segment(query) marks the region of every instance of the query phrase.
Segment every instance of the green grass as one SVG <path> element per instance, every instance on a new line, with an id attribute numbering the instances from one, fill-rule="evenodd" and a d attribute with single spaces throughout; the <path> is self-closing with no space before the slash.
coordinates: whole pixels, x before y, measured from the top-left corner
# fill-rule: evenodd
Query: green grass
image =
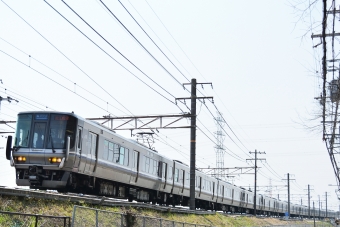
<path id="1" fill-rule="evenodd" d="M 151 210 L 131 207 L 109 207 L 87 204 L 83 202 L 75 203 L 66 201 L 52 200 L 47 200 L 24 197 L 0 196 L 0 210 L 5 211 L 57 216 L 72 216 L 74 205 L 82 206 L 114 212 L 124 213 L 124 214 L 128 213 L 133 216 L 138 215 L 159 218 L 179 222 L 193 223 L 202 225 L 213 226 L 229 226 L 238 227 L 272 225 L 313 224 L 313 220 L 295 221 L 284 221 L 272 218 L 268 218 L 264 219 L 246 216 L 226 216 L 220 213 L 209 215 L 179 214 L 168 212 L 159 212 Z M 34 218 L 19 216 L 0 215 L 0 226 L 28 226 L 26 227 L 34 226 Z M 86 211 L 86 212 L 82 221 L 90 223 L 93 222 L 95 215 L 92 211 Z M 45 226 L 53 226 L 53 224 L 48 224 L 57 221 L 55 220 L 43 219 L 39 221 L 45 222 Z M 100 216 L 106 223 L 109 216 L 104 213 Z M 148 221 L 156 223 L 158 220 L 151 219 Z"/>

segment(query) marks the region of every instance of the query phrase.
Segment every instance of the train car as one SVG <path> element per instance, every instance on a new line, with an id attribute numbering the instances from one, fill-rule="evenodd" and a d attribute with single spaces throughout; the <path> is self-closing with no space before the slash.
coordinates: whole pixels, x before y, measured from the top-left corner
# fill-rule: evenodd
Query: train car
<path id="1" fill-rule="evenodd" d="M 96 122 L 87 120 L 73 113 L 61 112 L 20 112 L 18 116 L 14 141 L 9 135 L 6 150 L 6 157 L 15 168 L 16 172 L 16 182 L 18 186 L 28 186 L 34 189 L 51 189 L 70 192 L 79 192 L 121 198 L 132 200 L 162 204 L 188 206 L 190 194 L 190 167 L 184 163 L 166 157 L 136 141 L 122 137 L 110 129 Z M 225 212 L 254 213 L 254 193 L 203 173 L 196 169 L 195 190 L 195 204 L 197 208 L 215 210 L 221 210 Z M 276 214 L 283 215 L 288 209 L 287 203 L 259 194 L 256 197 L 256 206 L 257 214 L 271 215 Z M 299 205 L 291 205 L 291 215 L 301 216 L 306 215 L 306 208 Z M 329 211 L 327 216 L 339 217 L 338 213 Z M 326 213 L 322 211 L 319 216 L 326 217 Z"/>

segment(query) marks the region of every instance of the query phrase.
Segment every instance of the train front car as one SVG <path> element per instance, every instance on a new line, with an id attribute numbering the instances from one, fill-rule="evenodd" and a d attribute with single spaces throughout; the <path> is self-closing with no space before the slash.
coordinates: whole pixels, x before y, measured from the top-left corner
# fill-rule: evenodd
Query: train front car
<path id="1" fill-rule="evenodd" d="M 70 164 L 74 162 L 69 159 L 70 149 L 73 154 L 76 133 L 77 119 L 74 114 L 66 113 L 42 112 L 24 112 L 18 114 L 17 124 L 13 144 L 13 148 L 11 149 L 12 138 L 8 138 L 6 153 L 7 159 L 11 159 L 11 165 L 15 167 L 16 171 L 16 182 L 18 186 L 30 186 L 30 188 L 51 189 L 62 189 L 66 186 L 72 167 Z M 69 167 L 64 164 L 68 161 Z M 74 155 L 71 156 L 73 160 Z"/>

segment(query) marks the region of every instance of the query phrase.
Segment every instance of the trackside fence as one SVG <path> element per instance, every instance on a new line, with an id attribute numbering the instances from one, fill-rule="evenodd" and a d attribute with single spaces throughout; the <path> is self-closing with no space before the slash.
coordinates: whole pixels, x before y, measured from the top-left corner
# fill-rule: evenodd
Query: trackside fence
<path id="1" fill-rule="evenodd" d="M 263 227 L 314 227 L 314 224 L 303 224 L 301 225 L 278 225 L 264 226 L 260 226 Z M 331 227 L 334 225 L 330 224 L 321 223 L 317 223 L 316 222 L 315 227 Z"/>
<path id="2" fill-rule="evenodd" d="M 69 227 L 71 226 L 70 217 L 64 216 L 51 216 L 47 215 L 29 214 L 16 212 L 12 212 L 0 211 L 0 226 L 31 227 L 61 227 L 61 226 L 65 227 Z"/>
<path id="3" fill-rule="evenodd" d="M 107 227 L 111 226 L 120 227 L 212 227 L 210 226 L 189 223 L 177 222 L 169 220 L 144 216 L 134 215 L 130 213 L 123 213 L 113 212 L 96 209 L 79 206 L 74 206 L 72 220 L 72 227 L 83 227 L 87 226 L 102 227 Z"/>

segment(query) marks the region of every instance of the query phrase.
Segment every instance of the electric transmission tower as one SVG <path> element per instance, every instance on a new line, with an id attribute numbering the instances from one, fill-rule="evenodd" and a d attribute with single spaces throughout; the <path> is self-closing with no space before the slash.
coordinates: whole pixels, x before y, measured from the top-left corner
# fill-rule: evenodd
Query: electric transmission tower
<path id="1" fill-rule="evenodd" d="M 217 117 L 215 117 L 216 127 L 217 125 L 217 131 L 215 132 L 216 136 L 216 143 L 217 145 L 215 146 L 216 158 L 216 168 L 214 171 L 214 173 L 215 177 L 221 179 L 226 180 L 226 178 L 224 166 L 224 157 L 225 149 L 223 144 L 225 139 L 225 135 L 223 132 L 223 128 L 225 124 L 225 122 L 220 112 L 217 111 Z"/>

